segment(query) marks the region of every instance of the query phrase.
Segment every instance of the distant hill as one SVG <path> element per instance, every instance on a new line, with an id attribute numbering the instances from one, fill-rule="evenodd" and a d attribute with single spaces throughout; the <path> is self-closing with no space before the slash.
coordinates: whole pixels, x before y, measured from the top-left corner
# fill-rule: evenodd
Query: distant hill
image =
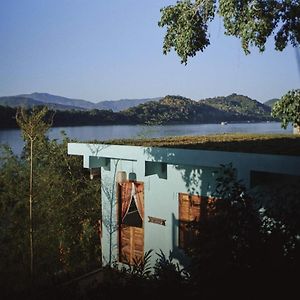
<path id="1" fill-rule="evenodd" d="M 258 120 L 268 118 L 270 117 L 271 109 L 270 107 L 248 97 L 243 95 L 239 95 L 235 93 L 225 97 L 218 97 L 206 99 L 199 102 L 201 102 L 223 111 L 227 113 L 233 117 L 238 119 L 243 118 L 251 120 Z"/>
<path id="2" fill-rule="evenodd" d="M 160 124 L 185 123 L 215 123 L 225 121 L 264 121 L 273 119 L 270 114 L 271 108 L 255 100 L 253 100 L 248 97 L 241 95 L 232 94 L 226 97 L 219 97 L 196 101 L 180 96 L 171 96 L 169 95 L 157 102 L 148 102 L 128 109 L 122 112 L 137 123 Z"/>
<path id="3" fill-rule="evenodd" d="M 89 101 L 78 99 L 74 99 L 60 96 L 54 95 L 47 93 L 39 93 L 35 92 L 35 93 L 19 95 L 22 97 L 25 97 L 48 104 L 53 103 L 51 104 L 56 104 L 63 105 L 67 107 L 71 107 L 71 110 L 74 106 L 76 109 L 80 108 L 85 109 L 93 109 L 95 104 Z"/>
<path id="4" fill-rule="evenodd" d="M 265 102 L 264 101 L 264 105 L 266 105 L 272 108 L 275 103 L 276 102 L 280 100 L 281 99 L 275 98 L 269 100 Z"/>
<path id="5" fill-rule="evenodd" d="M 0 97 L 0 105 L 10 107 L 20 107 L 31 108 L 35 106 L 46 106 L 50 109 L 57 110 L 69 110 L 71 109 L 80 110 L 83 108 L 75 106 L 70 106 L 63 104 L 52 102 L 41 101 L 33 98 L 31 98 L 27 95 L 21 95 L 19 96 L 10 96 Z"/>
<path id="6" fill-rule="evenodd" d="M 92 110 L 90 109 L 111 110 L 117 112 L 124 110 L 137 105 L 145 103 L 149 101 L 157 101 L 161 99 L 161 97 L 154 98 L 136 99 L 124 99 L 113 101 L 103 101 L 96 103 L 84 100 L 79 99 L 75 99 L 64 97 L 59 96 L 46 93 L 33 93 L 29 94 L 26 94 L 11 96 L 0 97 L 0 105 L 5 106 L 11 107 L 24 106 L 28 108 L 38 105 L 44 105 L 52 109 L 65 110 Z"/>
<path id="7" fill-rule="evenodd" d="M 112 101 L 106 101 L 98 102 L 95 106 L 95 108 L 100 109 L 111 110 L 115 112 L 118 112 L 138 105 L 143 104 L 150 101 L 158 101 L 163 98 L 161 97 L 157 97 L 155 98 L 135 99 L 124 99 Z"/>

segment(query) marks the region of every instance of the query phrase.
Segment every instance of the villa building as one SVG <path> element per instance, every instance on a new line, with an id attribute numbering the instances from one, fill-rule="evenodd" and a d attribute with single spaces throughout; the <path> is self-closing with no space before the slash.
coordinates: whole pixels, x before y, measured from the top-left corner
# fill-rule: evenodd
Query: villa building
<path id="1" fill-rule="evenodd" d="M 98 144 L 69 143 L 67 152 L 71 155 L 81 155 L 83 159 L 83 167 L 90 169 L 91 178 L 99 176 L 101 180 L 102 226 L 101 234 L 102 244 L 103 265 L 116 261 L 121 263 L 132 264 L 135 259 L 142 257 L 146 251 L 153 249 L 153 253 L 161 251 L 167 255 L 172 254 L 180 264 L 184 264 L 184 248 L 190 240 L 185 227 L 188 222 L 201 217 L 201 203 L 207 202 L 215 195 L 216 185 L 216 178 L 220 176 L 222 169 L 221 165 L 232 164 L 236 171 L 237 180 L 242 180 L 245 186 L 249 188 L 261 184 L 275 183 L 284 179 L 300 178 L 300 156 L 248 153 L 175 148 L 169 148 Z M 152 264 L 157 259 L 154 254 Z"/>

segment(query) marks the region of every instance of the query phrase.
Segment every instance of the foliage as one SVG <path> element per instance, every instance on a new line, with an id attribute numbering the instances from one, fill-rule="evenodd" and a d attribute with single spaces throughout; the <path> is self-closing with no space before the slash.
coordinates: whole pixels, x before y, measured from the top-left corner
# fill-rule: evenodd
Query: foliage
<path id="1" fill-rule="evenodd" d="M 191 226 L 196 228 L 200 232 L 197 238 L 191 246 L 188 252 L 192 256 L 192 261 L 190 269 L 191 275 L 195 280 L 208 282 L 218 280 L 227 274 L 242 270 L 253 260 L 257 257 L 258 238 L 260 227 L 260 220 L 254 205 L 253 201 L 242 184 L 236 180 L 235 170 L 230 166 L 223 166 L 222 177 L 218 179 L 216 193 L 217 197 L 214 201 L 207 204 L 207 210 L 206 215 L 203 215 L 199 222 L 192 223 Z M 202 270 L 199 275 L 198 268 Z"/>
<path id="2" fill-rule="evenodd" d="M 34 195 L 35 203 L 33 210 L 34 217 L 33 221 L 34 237 L 33 244 L 35 256 L 35 285 L 42 285 L 64 280 L 100 266 L 101 262 L 101 250 L 97 224 L 101 215 L 100 202 L 100 183 L 90 180 L 88 172 L 82 169 L 82 163 L 81 158 L 67 155 L 67 144 L 69 140 L 64 136 L 61 144 L 54 140 L 50 141 L 45 138 L 40 138 L 36 140 L 34 161 L 35 167 L 35 183 Z M 1 200 L 0 209 L 0 264 L 1 290 L 4 295 L 19 291 L 28 286 L 29 271 L 28 230 L 29 223 L 27 197 L 29 191 L 27 181 L 29 167 L 25 156 L 19 157 L 14 156 L 9 148 L 2 149 L 0 165 L 0 196 Z"/>
<path id="3" fill-rule="evenodd" d="M 206 291 L 202 289 L 202 295 L 213 298 L 228 293 L 235 298 L 243 297 L 245 289 L 251 284 L 252 288 L 247 295 L 247 299 L 255 298 L 258 292 L 264 297 L 269 297 L 292 294 L 292 289 L 288 290 L 288 288 L 295 278 L 299 277 L 299 269 L 300 257 L 299 224 L 298 220 L 300 214 L 299 205 L 295 206 L 299 192 L 299 187 L 292 190 L 292 194 L 287 193 L 281 193 L 282 201 L 277 201 L 271 196 L 266 200 L 267 193 L 253 194 L 240 182 L 236 180 L 236 174 L 231 165 L 225 165 L 223 169 L 223 175 L 219 178 L 216 193 L 216 199 L 208 204 L 206 214 L 202 216 L 199 222 L 194 222 L 190 225 L 200 233 L 188 250 L 192 260 L 189 270 L 193 286 L 206 286 Z M 291 197 L 296 201 L 290 201 L 283 212 L 279 203 L 287 202 L 287 196 Z M 270 291 L 269 288 L 276 283 L 281 284 Z M 217 284 L 222 292 L 212 289 Z M 287 185 L 285 185 L 285 192 L 287 191 Z M 234 282 L 234 288 L 230 285 Z"/>
<path id="4" fill-rule="evenodd" d="M 135 258 L 133 260 L 133 265 L 130 265 L 128 271 L 130 274 L 136 277 L 149 277 L 151 272 L 150 260 L 151 258 L 152 249 L 151 249 L 145 253 L 143 257 Z"/>
<path id="5" fill-rule="evenodd" d="M 91 286 L 87 286 L 85 293 L 87 299 L 94 299 L 98 298 L 105 299 L 115 299 L 119 297 L 125 297 L 132 299 L 152 299 L 157 298 L 161 299 L 166 298 L 172 295 L 173 299 L 179 299 L 179 296 L 189 295 L 189 291 L 186 290 L 188 281 L 187 278 L 183 272 L 173 260 L 172 258 L 168 258 L 162 253 L 156 253 L 158 256 L 155 267 L 155 272 L 150 272 L 150 261 L 152 254 L 153 256 L 152 249 L 144 254 L 144 263 L 140 265 L 140 261 L 131 266 L 126 265 L 121 267 L 116 263 L 111 267 L 107 266 L 102 269 L 102 280 L 98 281 L 97 283 L 91 282 Z M 76 294 L 78 295 L 79 289 Z"/>
<path id="6" fill-rule="evenodd" d="M 94 125 L 121 124 L 134 124 L 134 122 L 121 113 L 116 113 L 110 110 L 103 110 L 93 109 L 89 111 L 79 110 L 49 110 L 45 118 L 51 117 L 49 116 L 54 115 L 53 120 L 53 126 L 71 126 Z M 12 108 L 0 105 L 0 116 L 2 117 L 0 120 L 0 128 L 14 128 L 18 126 L 15 119 L 17 108 Z M 33 109 L 22 110 L 31 114 L 33 110 L 41 110 L 44 108 L 42 106 L 38 106 Z"/>
<path id="7" fill-rule="evenodd" d="M 27 146 L 30 152 L 28 156 L 30 167 L 29 174 L 28 179 L 29 177 L 29 227 L 30 261 L 30 272 L 31 278 L 33 275 L 33 270 L 34 266 L 33 263 L 34 259 L 33 246 L 33 218 L 32 214 L 33 198 L 33 182 L 34 178 L 33 169 L 34 152 L 35 140 L 44 138 L 45 133 L 51 126 L 52 121 L 44 121 L 46 115 L 49 110 L 45 107 L 40 110 L 34 109 L 28 113 L 25 109 L 21 108 L 17 110 L 16 119 L 17 123 L 20 127 L 24 139 L 27 143 Z"/>
<path id="8" fill-rule="evenodd" d="M 18 108 L 16 115 L 16 121 L 22 132 L 24 140 L 29 141 L 34 141 L 38 138 L 43 137 L 48 130 L 52 125 L 52 120 L 53 116 L 50 116 L 49 120 L 45 121 L 46 114 L 48 113 L 47 107 L 38 108 L 40 107 L 36 107 L 28 111 L 23 108 Z"/>
<path id="9" fill-rule="evenodd" d="M 193 57 L 198 51 L 203 51 L 210 43 L 208 32 L 208 24 L 218 15 L 223 18 L 224 26 L 226 35 L 234 36 L 241 39 L 242 48 L 246 54 L 250 53 L 249 47 L 253 46 L 257 47 L 262 53 L 265 49 L 265 45 L 268 38 L 274 34 L 275 45 L 275 49 L 281 51 L 290 43 L 295 47 L 299 45 L 300 41 L 300 22 L 299 18 L 300 12 L 300 5 L 298 0 L 272 0 L 268 1 L 262 0 L 218 0 L 178 0 L 176 4 L 165 7 L 161 9 L 161 18 L 158 24 L 161 27 L 166 27 L 167 31 L 164 40 L 163 51 L 165 55 L 168 52 L 173 48 L 181 59 L 181 62 L 186 64 L 189 57 Z"/>
<path id="10" fill-rule="evenodd" d="M 248 97 L 242 95 L 238 95 L 234 93 L 226 97 L 219 97 L 207 99 L 204 99 L 203 102 L 204 103 L 222 111 L 224 111 L 233 115 L 236 117 L 237 115 L 242 116 L 246 119 L 251 120 L 256 120 L 260 118 L 265 118 L 270 116 L 271 110 L 263 104 L 255 100 L 253 100 Z"/>
<path id="11" fill-rule="evenodd" d="M 286 129 L 288 124 L 289 123 L 290 123 L 295 127 L 300 126 L 300 89 L 296 89 L 298 90 L 292 90 L 290 91 L 281 98 L 280 101 L 276 102 L 273 107 L 272 111 L 272 115 L 275 117 L 279 117 L 281 119 L 281 123 L 282 127 Z"/>
<path id="12" fill-rule="evenodd" d="M 186 64 L 188 57 L 194 57 L 198 51 L 202 51 L 210 44 L 207 29 L 207 25 L 208 21 L 211 21 L 214 16 L 215 10 L 214 1 L 207 1 L 201 6 L 199 2 L 183 1 L 178 1 L 176 5 L 166 7 L 161 10 L 162 14 L 161 21 L 157 24 L 161 27 L 167 26 L 167 32 L 164 40 L 163 53 L 167 54 L 173 47 L 181 59 L 181 62 Z"/>
<path id="13" fill-rule="evenodd" d="M 155 253 L 159 256 L 154 267 L 154 275 L 157 280 L 161 281 L 160 285 L 170 286 L 175 285 L 179 286 L 185 281 L 189 278 L 189 276 L 185 269 L 181 268 L 179 265 L 174 259 L 170 253 L 169 259 L 160 249 L 160 253 Z"/>

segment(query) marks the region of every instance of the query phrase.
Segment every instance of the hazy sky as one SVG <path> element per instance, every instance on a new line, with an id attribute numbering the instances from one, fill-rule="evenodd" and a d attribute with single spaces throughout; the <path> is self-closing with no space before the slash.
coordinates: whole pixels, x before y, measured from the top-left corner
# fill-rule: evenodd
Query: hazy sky
<path id="1" fill-rule="evenodd" d="M 272 39 L 267 45 L 267 50 L 262 54 L 253 48 L 251 55 L 245 56 L 237 39 L 223 35 L 222 21 L 218 18 L 210 26 L 211 44 L 204 53 L 200 53 L 185 66 L 180 64 L 180 60 L 174 52 L 166 56 L 162 54 L 163 35 L 165 30 L 158 27 L 157 23 L 160 17 L 160 8 L 177 1 L 151 0 L 0 0 L 0 96 L 36 92 L 46 92 L 67 97 L 84 99 L 92 101 L 113 100 L 124 98 L 144 98 L 162 96 L 169 94 L 186 96 L 196 100 L 204 98 L 230 94 L 234 92 L 246 95 L 263 102 L 271 98 L 280 97 L 290 89 L 299 88 L 300 76 L 297 67 L 296 50 L 290 46 L 282 52 L 275 52 Z"/>

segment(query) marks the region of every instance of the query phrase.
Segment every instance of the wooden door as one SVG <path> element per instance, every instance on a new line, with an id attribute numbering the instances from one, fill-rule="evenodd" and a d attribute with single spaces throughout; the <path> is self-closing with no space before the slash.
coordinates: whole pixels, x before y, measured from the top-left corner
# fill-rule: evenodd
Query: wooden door
<path id="1" fill-rule="evenodd" d="M 134 264 L 134 261 L 137 261 L 143 258 L 144 250 L 144 213 L 138 210 L 133 200 L 132 201 L 126 216 L 122 218 L 119 218 L 120 222 L 119 231 L 119 261 L 125 263 L 130 264 Z M 136 190 L 137 190 L 139 199 L 144 206 L 144 184 L 141 182 L 134 182 Z M 126 189 L 128 185 L 132 185 L 131 181 L 127 182 L 123 183 L 119 186 L 119 199 L 120 205 L 122 200 L 122 195 L 124 195 L 124 190 L 121 189 Z"/>

